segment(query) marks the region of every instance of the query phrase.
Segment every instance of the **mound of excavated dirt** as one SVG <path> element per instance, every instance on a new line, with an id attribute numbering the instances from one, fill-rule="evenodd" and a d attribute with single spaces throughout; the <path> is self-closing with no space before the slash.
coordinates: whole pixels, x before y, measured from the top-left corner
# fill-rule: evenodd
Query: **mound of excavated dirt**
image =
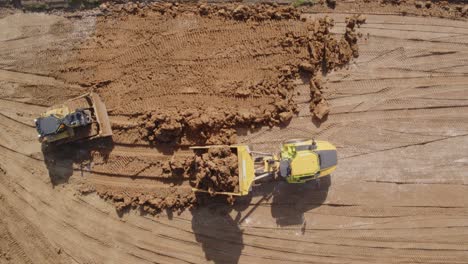
<path id="1" fill-rule="evenodd" d="M 96 24 L 96 32 L 56 74 L 56 78 L 85 87 L 91 87 L 103 97 L 112 118 L 123 122 L 113 122 L 114 139 L 125 144 L 147 144 L 172 143 L 184 145 L 203 144 L 233 144 L 236 140 L 235 127 L 245 127 L 274 126 L 288 123 L 296 112 L 297 106 L 293 100 L 294 90 L 293 81 L 297 79 L 300 71 L 308 71 L 313 78 L 325 64 L 327 72 L 345 65 L 358 54 L 355 27 L 361 19 L 355 18 L 349 19 L 346 34 L 342 38 L 333 37 L 330 31 L 334 21 L 329 18 L 307 21 L 300 20 L 296 8 L 273 5 L 245 5 L 233 4 L 203 5 L 167 3 L 137 4 L 130 3 L 123 5 L 107 5 L 102 7 L 106 15 L 98 18 Z M 311 98 L 313 102 L 326 100 L 321 96 Z M 312 111 L 318 104 L 314 103 L 310 106 Z"/>
<path id="2" fill-rule="evenodd" d="M 211 195 L 215 192 L 238 192 L 239 185 L 238 156 L 227 146 L 225 147 L 219 147 L 211 148 L 205 153 L 197 155 L 194 158 L 191 175 L 193 175 L 191 182 L 192 186 L 198 189 L 207 190 Z"/>

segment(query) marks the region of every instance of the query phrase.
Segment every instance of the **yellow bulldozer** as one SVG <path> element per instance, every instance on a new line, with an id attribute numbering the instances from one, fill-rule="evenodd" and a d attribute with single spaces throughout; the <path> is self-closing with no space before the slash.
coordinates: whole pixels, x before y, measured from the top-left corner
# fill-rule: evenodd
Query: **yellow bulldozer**
<path id="1" fill-rule="evenodd" d="M 51 143 L 56 144 L 61 144 L 76 141 L 93 139 L 112 136 L 112 131 L 106 108 L 99 96 L 95 93 L 88 93 L 69 100 L 59 105 L 55 105 L 46 110 L 40 117 L 34 120 L 38 136 L 39 142 L 47 144 Z"/>
<path id="2" fill-rule="evenodd" d="M 211 195 L 247 196 L 251 190 L 254 183 L 261 179 L 268 177 L 272 177 L 276 179 L 283 179 L 290 183 L 304 183 L 309 181 L 318 180 L 322 177 L 329 175 L 336 169 L 337 163 L 337 154 L 336 147 L 326 141 L 316 141 L 312 139 L 292 139 L 282 143 L 279 154 L 274 154 L 251 151 L 248 145 L 237 145 L 229 146 L 232 152 L 236 154 L 238 159 L 239 185 L 236 192 L 210 192 Z M 200 146 L 191 148 L 194 150 L 207 149 L 226 146 Z M 192 188 L 196 192 L 208 192 L 207 190 Z"/>

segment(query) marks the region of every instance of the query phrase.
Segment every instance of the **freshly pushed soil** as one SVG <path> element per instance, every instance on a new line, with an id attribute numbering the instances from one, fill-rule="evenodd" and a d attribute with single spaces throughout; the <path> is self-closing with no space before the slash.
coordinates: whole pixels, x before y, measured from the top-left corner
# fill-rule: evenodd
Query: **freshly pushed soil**
<path id="1" fill-rule="evenodd" d="M 333 25 L 334 21 L 327 17 L 316 21 L 314 25 L 313 35 L 309 39 L 309 52 L 311 56 L 310 60 L 299 65 L 301 69 L 312 73 L 312 77 L 309 82 L 311 99 L 310 110 L 314 117 L 320 120 L 327 116 L 330 111 L 328 103 L 322 92 L 324 85 L 317 73 L 319 67 L 326 73 L 334 69 L 342 67 L 348 63 L 351 59 L 359 57 L 359 49 L 357 44 L 358 38 L 362 36 L 355 29 L 365 23 L 366 17 L 362 15 L 355 15 L 350 17 L 346 18 L 346 31 L 343 39 L 336 39 L 330 35 L 330 29 Z"/>
<path id="2" fill-rule="evenodd" d="M 264 127 L 253 133 L 238 134 L 238 140 L 263 152 L 276 151 L 279 143 L 285 139 L 315 135 L 334 144 L 339 150 L 340 166 L 331 177 L 320 182 L 320 186 L 263 183 L 249 196 L 236 200 L 235 206 L 229 206 L 218 196 L 196 195 L 196 204 L 205 203 L 176 215 L 192 194 L 189 176 L 178 176 L 185 171 L 183 163 L 194 154 L 186 147 L 174 142 L 153 144 L 140 134 L 139 111 L 147 108 L 141 103 L 169 110 L 171 101 L 195 109 L 201 116 L 209 107 L 226 106 L 243 109 L 271 103 L 263 97 L 222 97 L 218 89 L 199 91 L 205 87 L 217 87 L 214 83 L 226 84 L 236 73 L 241 81 L 255 79 L 269 64 L 280 65 L 294 59 L 290 53 L 261 53 L 287 33 L 303 28 L 304 22 L 295 19 L 254 21 L 175 13 L 176 17 L 158 20 L 153 17 L 137 20 L 140 13 L 105 16 L 72 12 L 50 14 L 22 12 L 4 16 L 0 10 L 0 180 L 0 263 L 207 263 L 282 263 L 286 262 L 347 263 L 465 263 L 468 258 L 466 244 L 468 123 L 466 83 L 468 83 L 466 22 L 429 17 L 401 16 L 386 12 L 416 2 L 412 0 L 400 5 L 380 4 L 391 1 L 356 1 L 336 1 L 336 9 L 324 9 L 338 23 L 333 31 L 338 39 L 345 30 L 345 13 L 367 11 L 368 25 L 358 30 L 367 36 L 359 42 L 359 57 L 352 66 L 331 72 L 324 78 L 311 77 L 323 97 L 329 100 L 331 110 L 324 123 L 311 122 L 309 87 L 299 84 L 294 98 L 300 112 L 284 129 Z M 82 142 L 65 151 L 58 151 L 51 161 L 41 149 L 32 121 L 49 106 L 90 91 L 99 91 L 111 113 L 114 148 L 92 155 L 91 163 L 68 153 L 87 154 Z M 77 66 L 77 77 L 82 72 L 84 81 L 80 83 L 56 75 L 62 68 Z M 112 81 L 86 85 L 89 67 L 95 67 L 97 76 Z M 117 89 L 118 78 L 106 78 L 104 67 L 109 67 L 108 74 L 124 71 L 121 90 Z M 161 40 L 152 52 L 138 51 L 136 43 L 151 45 L 153 39 Z M 161 86 L 169 84 L 168 79 L 178 84 L 167 88 L 177 94 L 161 96 Z M 108 199 L 106 203 L 97 194 L 79 195 L 75 190 L 81 185 L 84 192 L 95 192 Z M 326 15 L 315 13 L 307 16 L 309 22 Z M 182 66 L 192 67 L 194 74 L 183 72 Z M 208 45 L 214 46 L 214 54 L 202 49 Z M 186 77 L 190 78 L 183 90 L 178 88 Z M 432 13 L 435 7 L 416 9 Z M 189 134 L 182 129 L 181 142 Z M 226 53 L 214 43 L 225 45 Z M 99 41 L 102 45 L 82 46 Z M 204 86 L 196 82 L 197 78 L 206 82 Z M 130 101 L 134 106 L 123 109 Z M 121 208 L 117 215 L 114 204 Z M 217 130 L 206 131 L 219 135 Z M 214 78 L 224 72 L 224 77 Z"/>
<path id="3" fill-rule="evenodd" d="M 191 185 L 198 189 L 205 190 L 212 194 L 216 192 L 232 192 L 237 193 L 239 190 L 239 180 L 238 157 L 227 145 L 222 147 L 213 147 L 204 153 L 197 153 L 193 160 Z"/>
<path id="4" fill-rule="evenodd" d="M 344 66 L 358 53 L 354 23 L 349 22 L 345 35 L 338 37 L 330 34 L 334 22 L 330 17 L 313 20 L 301 19 L 299 11 L 291 6 L 279 6 L 272 4 L 244 5 L 236 4 L 203 5 L 160 3 L 140 5 L 130 3 L 123 5 L 106 5 L 102 7 L 103 15 L 96 20 L 96 32 L 56 74 L 59 79 L 93 89 L 103 97 L 111 117 L 117 117 L 126 122 L 113 122 L 114 136 L 128 144 L 155 144 L 165 143 L 182 145 L 231 144 L 236 143 L 235 127 L 254 128 L 287 124 L 297 112 L 297 106 L 293 99 L 295 87 L 293 83 L 304 70 L 312 77 L 324 70 L 328 72 Z"/>

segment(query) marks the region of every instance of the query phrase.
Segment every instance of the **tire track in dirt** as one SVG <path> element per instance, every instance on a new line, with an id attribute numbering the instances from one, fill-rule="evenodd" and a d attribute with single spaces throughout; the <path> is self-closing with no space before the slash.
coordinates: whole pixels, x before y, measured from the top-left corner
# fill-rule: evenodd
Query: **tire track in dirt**
<path id="1" fill-rule="evenodd" d="M 373 154 L 341 161 L 337 172 L 332 177 L 332 185 L 319 191 L 307 187 L 301 188 L 270 184 L 254 187 L 252 200 L 239 203 L 248 209 L 234 209 L 221 204 L 168 218 L 163 213 L 158 219 L 131 212 L 119 218 L 112 206 L 100 200 L 96 195 L 73 196 L 73 187 L 90 178 L 98 180 L 102 177 L 85 170 L 82 179 L 78 169 L 68 180 L 70 185 L 61 185 L 51 188 L 48 173 L 42 161 L 26 158 L 23 146 L 34 145 L 24 139 L 34 140 L 33 130 L 1 116 L 4 126 L 0 127 L 0 138 L 2 144 L 11 138 L 17 142 L 4 145 L 23 155 L 6 150 L 0 152 L 0 165 L 7 173 L 2 178 L 13 182 L 13 187 L 0 180 L 0 191 L 17 213 L 37 226 L 37 231 L 77 262 L 115 262 L 140 263 L 157 262 L 203 263 L 210 259 L 218 263 L 240 262 L 259 263 L 309 262 L 332 263 L 383 263 L 392 262 L 463 263 L 468 257 L 463 247 L 468 238 L 466 231 L 466 180 L 463 174 L 467 169 L 464 159 L 466 140 L 462 137 L 407 148 L 404 152 L 397 149 L 381 155 Z M 252 143 L 257 150 L 268 147 L 276 149 L 278 140 L 292 136 L 312 136 L 316 133 L 340 146 L 340 155 L 350 155 L 371 149 L 384 149 L 390 145 L 396 147 L 419 140 L 426 140 L 427 136 L 444 137 L 460 135 L 467 131 L 464 108 L 445 107 L 431 109 L 427 101 L 421 103 L 421 109 L 406 110 L 415 100 L 381 107 L 397 110 L 387 111 L 360 111 L 355 106 L 360 102 L 351 96 L 348 101 L 343 100 L 337 113 L 332 112 L 327 121 L 317 128 L 308 117 L 293 120 L 287 129 L 262 129 L 259 133 L 249 134 L 245 143 Z M 138 166 L 154 157 L 151 147 L 115 144 L 115 160 L 131 157 L 142 158 Z M 443 79 L 431 91 L 423 92 L 424 96 L 441 96 L 436 90 L 451 87 L 442 98 L 464 98 L 457 85 L 452 85 L 453 77 L 446 75 L 446 84 Z M 25 121 L 7 109 L 34 113 L 40 110 L 34 106 L 0 100 L 0 113 L 14 119 Z M 342 93 L 366 93 L 384 89 L 388 85 L 377 82 L 365 88 L 355 86 L 345 80 L 342 86 L 331 87 Z M 405 93 L 390 93 L 388 100 L 422 95 L 400 83 L 393 84 L 392 89 L 401 90 Z M 364 67 L 344 72 L 353 78 L 366 74 L 378 76 L 383 73 Z M 394 47 L 394 43 L 382 41 L 382 50 Z M 128 117 L 114 116 L 116 123 L 124 123 Z M 340 71 L 329 75 L 330 80 L 342 77 Z M 144 188 L 152 188 L 144 179 L 137 179 L 135 183 L 145 182 Z M 27 247 L 24 251 L 29 257 L 36 250 Z M 43 242 L 38 236 L 31 236 L 28 241 Z M 415 19 L 386 16 L 397 21 Z M 371 47 L 362 45 L 361 55 L 367 54 L 366 49 Z M 272 194 L 271 200 L 260 200 L 266 194 Z M 115 184 L 131 184 L 129 178 Z M 35 258 L 36 262 L 45 259 L 46 254 Z M 246 218 L 239 224 L 237 213 Z M 345 113 L 347 108 L 355 109 L 355 113 Z M 460 75 L 458 82 L 463 83 L 465 77 Z M 115 179 L 103 179 L 107 184 Z M 406 132 L 413 136 L 406 139 Z M 394 59 L 393 64 L 398 65 L 399 61 Z M 431 17 L 420 20 L 431 21 Z"/>

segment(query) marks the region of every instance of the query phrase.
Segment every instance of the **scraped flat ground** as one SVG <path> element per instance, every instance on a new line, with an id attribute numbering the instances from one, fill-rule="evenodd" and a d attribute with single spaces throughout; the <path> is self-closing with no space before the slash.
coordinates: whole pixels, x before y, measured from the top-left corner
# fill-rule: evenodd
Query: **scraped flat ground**
<path id="1" fill-rule="evenodd" d="M 58 159 L 52 171 L 46 167 L 31 120 L 47 106 L 87 91 L 80 86 L 67 83 L 49 74 L 56 64 L 67 61 L 67 55 L 94 31 L 95 17 L 86 17 L 73 23 L 62 17 L 43 14 L 17 14 L 0 19 L 0 226 L 0 263 L 203 263 L 208 260 L 217 263 L 386 263 L 391 262 L 466 263 L 468 259 L 466 248 L 468 241 L 468 157 L 468 28 L 466 22 L 431 18 L 368 15 L 367 23 L 361 30 L 365 37 L 360 44 L 360 57 L 347 68 L 328 75 L 326 96 L 331 103 L 331 113 L 327 121 L 319 125 L 313 123 L 308 108 L 308 86 L 297 83 L 300 112 L 287 128 L 262 129 L 254 133 L 239 132 L 238 142 L 251 144 L 256 150 L 275 151 L 284 139 L 296 137 L 315 137 L 333 142 L 339 149 L 339 165 L 337 171 L 317 189 L 311 185 L 299 186 L 273 182 L 253 188 L 253 198 L 240 201 L 233 208 L 219 203 L 180 214 L 165 214 L 155 217 L 131 211 L 119 217 L 112 205 L 93 194 L 82 196 L 76 194 L 76 185 L 84 180 L 112 188 L 135 186 L 156 191 L 169 188 L 163 179 L 152 179 L 160 172 L 148 165 L 156 159 L 168 159 L 173 153 L 143 145 L 117 144 L 110 156 L 111 166 L 78 168 L 69 159 Z M 334 29 L 338 34 L 344 31 L 344 15 L 332 14 L 337 23 Z M 176 188 L 191 188 L 184 183 Z"/>

